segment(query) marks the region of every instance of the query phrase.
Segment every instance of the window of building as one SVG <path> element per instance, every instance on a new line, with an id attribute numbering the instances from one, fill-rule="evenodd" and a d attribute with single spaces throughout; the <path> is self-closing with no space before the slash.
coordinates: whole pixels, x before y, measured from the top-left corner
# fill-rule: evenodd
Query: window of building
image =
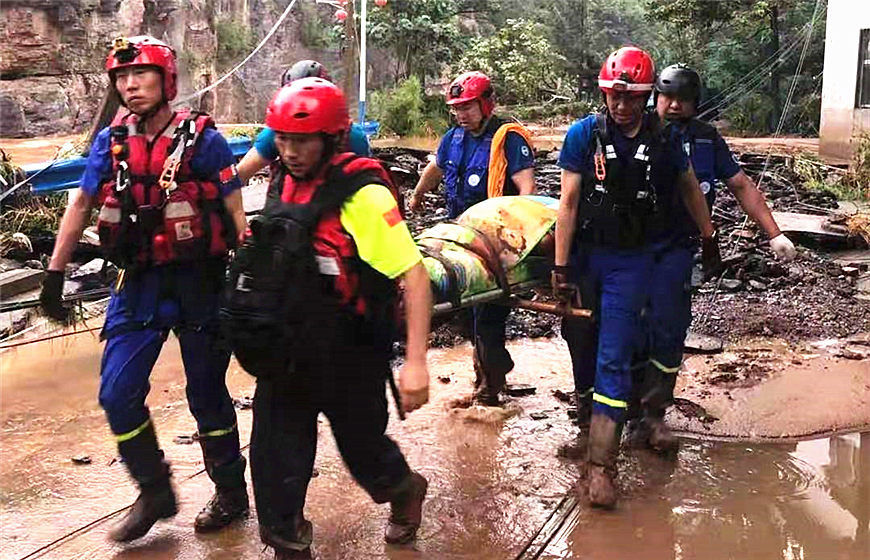
<path id="1" fill-rule="evenodd" d="M 870 108 L 870 29 L 862 29 L 860 35 L 859 62 L 857 86 L 856 99 L 856 107 L 865 108 Z"/>

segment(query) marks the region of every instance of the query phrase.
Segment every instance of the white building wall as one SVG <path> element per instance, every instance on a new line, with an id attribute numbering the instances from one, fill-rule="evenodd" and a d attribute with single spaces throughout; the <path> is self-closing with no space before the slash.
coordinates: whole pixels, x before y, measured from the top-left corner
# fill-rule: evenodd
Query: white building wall
<path id="1" fill-rule="evenodd" d="M 850 144 L 851 138 L 860 130 L 870 130 L 870 109 L 855 109 L 858 66 L 860 30 L 870 28 L 870 0 L 828 0 L 823 81 L 821 106 L 820 155 L 843 159 L 849 158 L 851 153 Z"/>

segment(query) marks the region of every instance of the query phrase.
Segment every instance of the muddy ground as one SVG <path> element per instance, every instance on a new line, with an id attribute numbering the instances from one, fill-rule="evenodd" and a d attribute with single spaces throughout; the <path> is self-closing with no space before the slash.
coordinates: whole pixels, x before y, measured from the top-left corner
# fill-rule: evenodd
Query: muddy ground
<path id="1" fill-rule="evenodd" d="M 352 481 L 337 452 L 325 420 L 317 423 L 321 441 L 305 511 L 315 527 L 315 559 L 480 560 L 577 558 L 611 560 L 698 558 L 721 560 L 744 558 L 866 559 L 868 511 L 863 505 L 870 489 L 870 439 L 853 434 L 805 442 L 782 442 L 772 445 L 715 443 L 686 438 L 676 459 L 668 459 L 626 446 L 620 460 L 621 507 L 615 512 L 599 512 L 586 506 L 582 463 L 558 457 L 554 450 L 575 432 L 564 396 L 572 387 L 566 344 L 556 338 L 511 342 L 508 347 L 517 364 L 508 381 L 533 387 L 534 393 L 509 397 L 503 408 L 453 406 L 472 390 L 469 344 L 430 351 L 431 403 L 400 422 L 392 415 L 388 430 L 406 453 L 410 464 L 431 480 L 418 541 L 409 547 L 385 547 L 381 538 L 387 507 L 375 505 Z M 159 524 L 142 540 L 124 546 L 107 542 L 106 534 L 135 496 L 96 400 L 101 342 L 91 333 L 5 350 L 0 355 L 0 447 L 0 559 L 268 559 L 258 538 L 255 515 L 215 535 L 194 535 L 191 521 L 213 491 L 192 436 L 196 426 L 187 408 L 178 344 L 171 336 L 151 377 L 152 387 L 148 400 L 161 443 L 172 466 L 180 503 L 180 515 Z M 817 398 L 868 392 L 852 363 L 819 348 L 800 365 L 790 363 L 782 341 L 769 340 L 689 367 L 686 391 L 704 391 L 693 370 L 732 362 L 742 352 L 769 366 L 770 385 L 730 388 L 734 401 L 754 407 L 753 411 L 719 405 L 696 393 L 692 396 L 716 421 L 703 417 L 709 435 L 725 436 L 747 415 L 759 440 L 779 439 L 784 425 L 801 431 L 829 408 Z M 242 443 L 248 442 L 254 381 L 233 360 L 226 379 L 237 406 Z M 823 419 L 827 432 L 859 429 L 866 398 Z M 820 392 L 807 391 L 813 376 L 825 366 L 828 381 Z M 804 380 L 792 392 L 782 390 L 796 374 Z M 774 406 L 785 395 L 790 406 Z M 696 411 L 686 422 L 701 422 Z"/>

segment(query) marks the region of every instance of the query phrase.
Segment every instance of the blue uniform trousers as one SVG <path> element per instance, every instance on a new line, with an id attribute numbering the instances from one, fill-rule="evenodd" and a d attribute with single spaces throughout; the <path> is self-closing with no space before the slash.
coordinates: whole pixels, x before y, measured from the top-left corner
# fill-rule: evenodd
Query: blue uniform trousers
<path id="1" fill-rule="evenodd" d="M 149 411 L 144 402 L 150 389 L 149 376 L 168 334 L 165 330 L 147 328 L 119 333 L 107 340 L 102 360 L 99 400 L 106 413 L 113 433 L 119 436 L 130 433 L 149 421 Z M 186 390 L 189 408 L 196 420 L 200 436 L 235 429 L 236 419 L 233 404 L 225 384 L 225 374 L 231 354 L 218 343 L 216 333 L 201 329 L 177 329 L 187 383 Z"/>
<path id="2" fill-rule="evenodd" d="M 189 407 L 196 421 L 208 473 L 218 486 L 243 486 L 244 461 L 241 457 L 235 410 L 225 383 L 225 376 L 230 357 L 229 349 L 221 343 L 218 331 L 218 296 L 223 274 L 223 260 L 199 264 L 175 265 L 144 270 L 129 278 L 122 290 L 112 294 L 103 334 L 106 340 L 101 366 L 99 399 L 131 474 L 139 483 L 160 476 L 162 458 L 145 401 L 150 389 L 149 377 L 170 330 L 174 331 L 179 341 L 187 384 L 186 393 Z"/>
<path id="3" fill-rule="evenodd" d="M 575 260 L 575 281 L 579 281 L 583 306 L 592 308 L 595 313 L 595 322 L 566 318 L 563 322 L 563 334 L 571 353 L 577 393 L 581 396 L 593 388 L 593 412 L 602 413 L 619 423 L 624 421 L 632 388 L 631 361 L 642 335 L 640 315 L 648 296 L 649 278 L 652 265 L 652 254 L 646 250 L 619 251 L 597 247 L 583 249 Z"/>
<path id="4" fill-rule="evenodd" d="M 651 248 L 652 256 L 652 270 L 649 281 L 649 299 L 645 321 L 648 334 L 648 348 L 650 364 L 663 372 L 676 373 L 681 365 L 685 336 L 691 322 L 691 277 L 696 249 L 696 245 L 688 240 L 669 240 L 654 244 Z"/>

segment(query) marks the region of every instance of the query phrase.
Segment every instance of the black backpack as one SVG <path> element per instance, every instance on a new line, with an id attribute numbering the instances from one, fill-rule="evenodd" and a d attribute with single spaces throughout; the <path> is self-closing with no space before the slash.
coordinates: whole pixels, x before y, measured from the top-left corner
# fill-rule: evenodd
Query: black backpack
<path id="1" fill-rule="evenodd" d="M 250 222 L 251 235 L 236 251 L 229 268 L 228 279 L 220 311 L 222 331 L 241 366 L 254 377 L 284 376 L 293 369 L 294 360 L 313 351 L 313 329 L 334 304 L 325 293 L 312 242 L 313 231 L 323 213 L 338 207 L 363 185 L 355 181 L 335 181 L 335 173 L 317 188 L 309 204 L 287 204 L 279 201 L 285 173 L 278 173 L 270 186 L 263 214 Z"/>

